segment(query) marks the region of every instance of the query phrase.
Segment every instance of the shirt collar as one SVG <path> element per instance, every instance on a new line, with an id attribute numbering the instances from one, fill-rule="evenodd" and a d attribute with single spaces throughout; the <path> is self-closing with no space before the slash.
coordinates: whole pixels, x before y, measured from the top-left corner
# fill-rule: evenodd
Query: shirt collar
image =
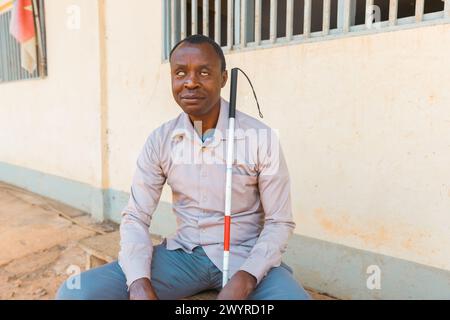
<path id="1" fill-rule="evenodd" d="M 211 146 L 217 145 L 221 141 L 226 141 L 228 138 L 227 131 L 228 133 L 229 113 L 229 103 L 221 97 L 220 102 L 220 109 L 218 121 L 216 127 L 214 131 L 214 135 L 211 142 Z M 173 131 L 171 135 L 171 140 L 179 140 L 185 137 L 195 137 L 194 141 L 199 141 L 201 144 L 201 139 L 194 130 L 194 128 L 189 118 L 188 113 L 187 115 L 184 111 L 181 115 L 181 120 L 179 124 Z M 235 140 L 245 139 L 245 134 L 241 128 L 240 128 L 238 119 L 236 117 L 235 124 L 235 132 L 234 136 Z M 239 115 L 236 111 L 236 116 Z M 221 133 L 216 133 L 219 131 Z"/>

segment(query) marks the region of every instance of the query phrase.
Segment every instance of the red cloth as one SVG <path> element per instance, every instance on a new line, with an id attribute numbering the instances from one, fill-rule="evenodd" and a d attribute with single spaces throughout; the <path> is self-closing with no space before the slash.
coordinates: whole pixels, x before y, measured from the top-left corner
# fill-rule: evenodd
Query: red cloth
<path id="1" fill-rule="evenodd" d="M 10 29 L 10 33 L 16 38 L 18 42 L 23 43 L 35 37 L 35 30 L 33 13 L 32 4 L 32 0 L 16 0 L 13 7 L 11 21 Z"/>

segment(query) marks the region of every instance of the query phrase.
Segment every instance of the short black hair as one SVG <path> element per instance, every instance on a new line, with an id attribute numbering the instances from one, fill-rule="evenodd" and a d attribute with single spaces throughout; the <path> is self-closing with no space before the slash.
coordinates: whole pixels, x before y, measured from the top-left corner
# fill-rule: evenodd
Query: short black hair
<path id="1" fill-rule="evenodd" d="M 222 72 L 226 70 L 226 62 L 224 54 L 222 48 L 212 39 L 206 36 L 200 34 L 196 34 L 188 37 L 178 42 L 172 49 L 169 56 L 169 62 L 174 52 L 182 43 L 186 42 L 192 44 L 201 44 L 206 43 L 210 45 L 214 49 L 218 56 L 221 62 L 221 70 Z"/>

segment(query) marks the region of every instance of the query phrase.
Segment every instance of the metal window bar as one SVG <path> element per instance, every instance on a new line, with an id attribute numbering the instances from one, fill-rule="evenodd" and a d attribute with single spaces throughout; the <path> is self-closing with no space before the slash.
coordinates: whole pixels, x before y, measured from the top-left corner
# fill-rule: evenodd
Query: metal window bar
<path id="1" fill-rule="evenodd" d="M 293 28 L 294 8 L 294 0 L 287 0 L 286 13 L 286 37 L 287 41 L 290 41 L 292 39 L 293 33 Z"/>
<path id="2" fill-rule="evenodd" d="M 277 36 L 277 0 L 271 0 L 270 3 L 270 41 L 271 43 L 275 43 Z"/>
<path id="3" fill-rule="evenodd" d="M 331 7 L 331 1 L 329 0 L 324 0 L 323 3 L 323 17 L 322 34 L 325 36 L 329 34 L 330 27 Z"/>
<path id="4" fill-rule="evenodd" d="M 240 38 L 241 48 L 245 48 L 247 44 L 247 0 L 241 0 L 240 20 L 241 25 L 240 26 Z"/>
<path id="5" fill-rule="evenodd" d="M 171 42 L 171 47 L 172 49 L 175 45 L 177 41 L 176 34 L 176 25 L 177 19 L 176 4 L 177 0 L 171 0 L 170 6 L 171 14 L 171 38 L 170 44 Z"/>
<path id="6" fill-rule="evenodd" d="M 162 0 L 161 10 L 161 14 L 163 18 L 162 21 L 162 25 L 161 32 L 162 38 L 161 55 L 163 60 L 167 59 L 169 57 L 170 49 L 170 40 L 168 34 L 169 34 L 170 26 L 169 28 L 170 20 L 168 14 L 168 8 L 169 6 L 168 1 Z"/>
<path id="7" fill-rule="evenodd" d="M 203 19 L 203 35 L 210 37 L 209 36 L 209 1 L 207 0 L 203 0 L 202 15 Z"/>
<path id="8" fill-rule="evenodd" d="M 1 76 L 3 81 L 11 81 L 15 80 L 15 76 L 16 72 L 14 72 L 16 68 L 16 63 L 14 58 L 19 52 L 12 47 L 11 35 L 9 33 L 9 26 L 11 18 L 11 13 L 9 12 L 2 16 L 2 25 L 1 29 L 3 42 L 2 44 L 2 48 L 1 52 L 5 52 L 1 55 L 5 57 L 5 59 L 3 64 L 5 69 L 5 75 Z"/>
<path id="9" fill-rule="evenodd" d="M 366 0 L 365 9 L 365 24 L 368 29 L 370 29 L 373 23 L 373 10 L 374 0 Z"/>
<path id="10" fill-rule="evenodd" d="M 450 18 L 450 0 L 445 0 L 444 7 L 444 18 Z"/>
<path id="11" fill-rule="evenodd" d="M 343 20 L 343 25 L 342 29 L 344 33 L 346 33 L 350 31 L 351 13 L 352 0 L 344 0 Z"/>
<path id="12" fill-rule="evenodd" d="M 215 0 L 215 10 L 214 15 L 215 19 L 214 26 L 214 32 L 215 42 L 221 45 L 221 1 L 219 0 Z"/>
<path id="13" fill-rule="evenodd" d="M 240 44 L 241 39 L 240 34 L 240 26 L 241 26 L 240 22 L 241 12 L 240 14 L 241 8 L 241 0 L 234 0 L 234 41 L 234 45 L 236 45 Z"/>
<path id="14" fill-rule="evenodd" d="M 262 0 L 255 0 L 255 44 L 258 45 L 260 44 L 261 40 L 261 28 L 262 8 Z"/>
<path id="15" fill-rule="evenodd" d="M 9 50 L 7 44 L 6 38 L 3 36 L 4 30 L 8 30 L 5 26 L 5 21 L 7 21 L 7 12 L 6 14 L 0 15 L 0 32 L 2 35 L 0 38 L 0 52 L 8 52 Z M 10 79 L 9 74 L 9 69 L 7 63 L 7 58 L 6 54 L 0 54 L 0 82 L 8 81 Z"/>
<path id="16" fill-rule="evenodd" d="M 180 9 L 180 32 L 181 32 L 180 36 L 180 40 L 185 39 L 187 36 L 187 0 L 181 0 Z"/>
<path id="17" fill-rule="evenodd" d="M 415 14 L 415 18 L 416 22 L 420 22 L 423 21 L 424 9 L 424 0 L 416 0 Z"/>
<path id="18" fill-rule="evenodd" d="M 191 0 L 191 27 L 191 34 L 193 35 L 198 34 L 198 5 L 197 0 Z"/>
<path id="19" fill-rule="evenodd" d="M 233 43 L 233 0 L 228 0 L 227 3 L 227 49 L 230 50 L 232 49 Z"/>
<path id="20" fill-rule="evenodd" d="M 351 27 L 355 24 L 356 16 L 356 8 L 357 0 L 338 0 L 337 24 L 338 32 L 344 33 L 349 32 Z"/>
<path id="21" fill-rule="evenodd" d="M 33 0 L 34 11 L 35 21 L 35 27 L 37 31 L 38 29 L 37 36 L 37 46 L 38 68 L 37 72 L 40 77 L 43 78 L 47 76 L 47 61 L 46 42 L 45 17 L 45 13 L 44 0 Z"/>
<path id="22" fill-rule="evenodd" d="M 397 24 L 398 10 L 398 0 L 390 0 L 389 9 L 389 25 L 392 26 L 396 25 Z"/>
<path id="23" fill-rule="evenodd" d="M 311 15 L 312 5 L 311 1 L 313 0 L 304 0 L 304 20 L 303 33 L 305 38 L 309 38 L 310 37 L 311 29 Z"/>
<path id="24" fill-rule="evenodd" d="M 2 64 L 3 74 L 0 75 L 1 81 L 12 81 L 11 63 L 13 63 L 12 58 L 13 53 L 10 44 L 9 24 L 11 17 L 10 11 L 0 16 L 0 31 L 2 34 L 0 44 L 0 52 L 3 52 L 2 57 Z"/>

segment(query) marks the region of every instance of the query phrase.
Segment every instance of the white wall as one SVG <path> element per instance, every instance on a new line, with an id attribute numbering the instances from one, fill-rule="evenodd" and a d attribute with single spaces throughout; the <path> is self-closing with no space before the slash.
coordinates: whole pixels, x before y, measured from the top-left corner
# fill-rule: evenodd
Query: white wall
<path id="1" fill-rule="evenodd" d="M 0 84 L 0 161 L 63 177 L 95 186 L 100 186 L 101 165 L 99 120 L 100 116 L 99 100 L 100 95 L 99 84 L 98 15 L 97 2 L 89 0 L 46 0 L 46 7 L 48 70 L 48 79 L 5 83 Z M 68 16 L 66 10 L 72 3 L 81 7 L 81 25 L 79 30 L 71 30 L 66 27 Z"/>
<path id="2" fill-rule="evenodd" d="M 278 129 L 291 173 L 296 233 L 450 270 L 450 168 L 450 107 L 449 83 L 450 24 L 419 28 L 231 54 L 227 56 L 229 67 L 238 66 L 246 70 L 252 79 L 260 100 L 266 123 Z M 49 75 L 48 79 L 0 85 L 1 106 L 0 111 L 0 160 L 100 187 L 101 179 L 100 76 L 97 1 L 83 0 L 70 1 L 48 0 L 47 5 L 47 20 Z M 124 2 L 108 0 L 106 4 L 106 30 L 107 80 L 104 91 L 108 108 L 105 117 L 108 127 L 107 140 L 109 152 L 106 162 L 109 188 L 128 192 L 137 156 L 148 134 L 163 122 L 175 117 L 180 111 L 171 96 L 168 63 L 161 63 L 161 2 L 132 0 Z M 69 4 L 79 4 L 82 9 L 82 25 L 79 31 L 65 29 L 66 9 Z M 249 86 L 242 80 L 240 84 L 239 109 L 256 116 L 257 112 Z M 161 200 L 171 202 L 170 192 L 166 189 Z M 222 95 L 228 99 L 229 90 L 226 86 Z"/>
<path id="3" fill-rule="evenodd" d="M 140 149 L 151 130 L 157 127 L 161 119 L 169 119 L 176 115 L 176 108 L 170 108 L 169 88 L 162 75 L 161 56 L 161 16 L 160 1 L 127 1 L 127 11 L 123 7 L 123 3 L 115 1 L 107 1 L 107 31 L 108 39 L 107 43 L 108 59 L 108 100 L 109 112 L 108 116 L 109 130 L 108 140 L 110 149 L 110 169 L 111 185 L 122 190 L 129 190 L 130 174 L 134 169 L 136 158 L 136 151 Z"/>

